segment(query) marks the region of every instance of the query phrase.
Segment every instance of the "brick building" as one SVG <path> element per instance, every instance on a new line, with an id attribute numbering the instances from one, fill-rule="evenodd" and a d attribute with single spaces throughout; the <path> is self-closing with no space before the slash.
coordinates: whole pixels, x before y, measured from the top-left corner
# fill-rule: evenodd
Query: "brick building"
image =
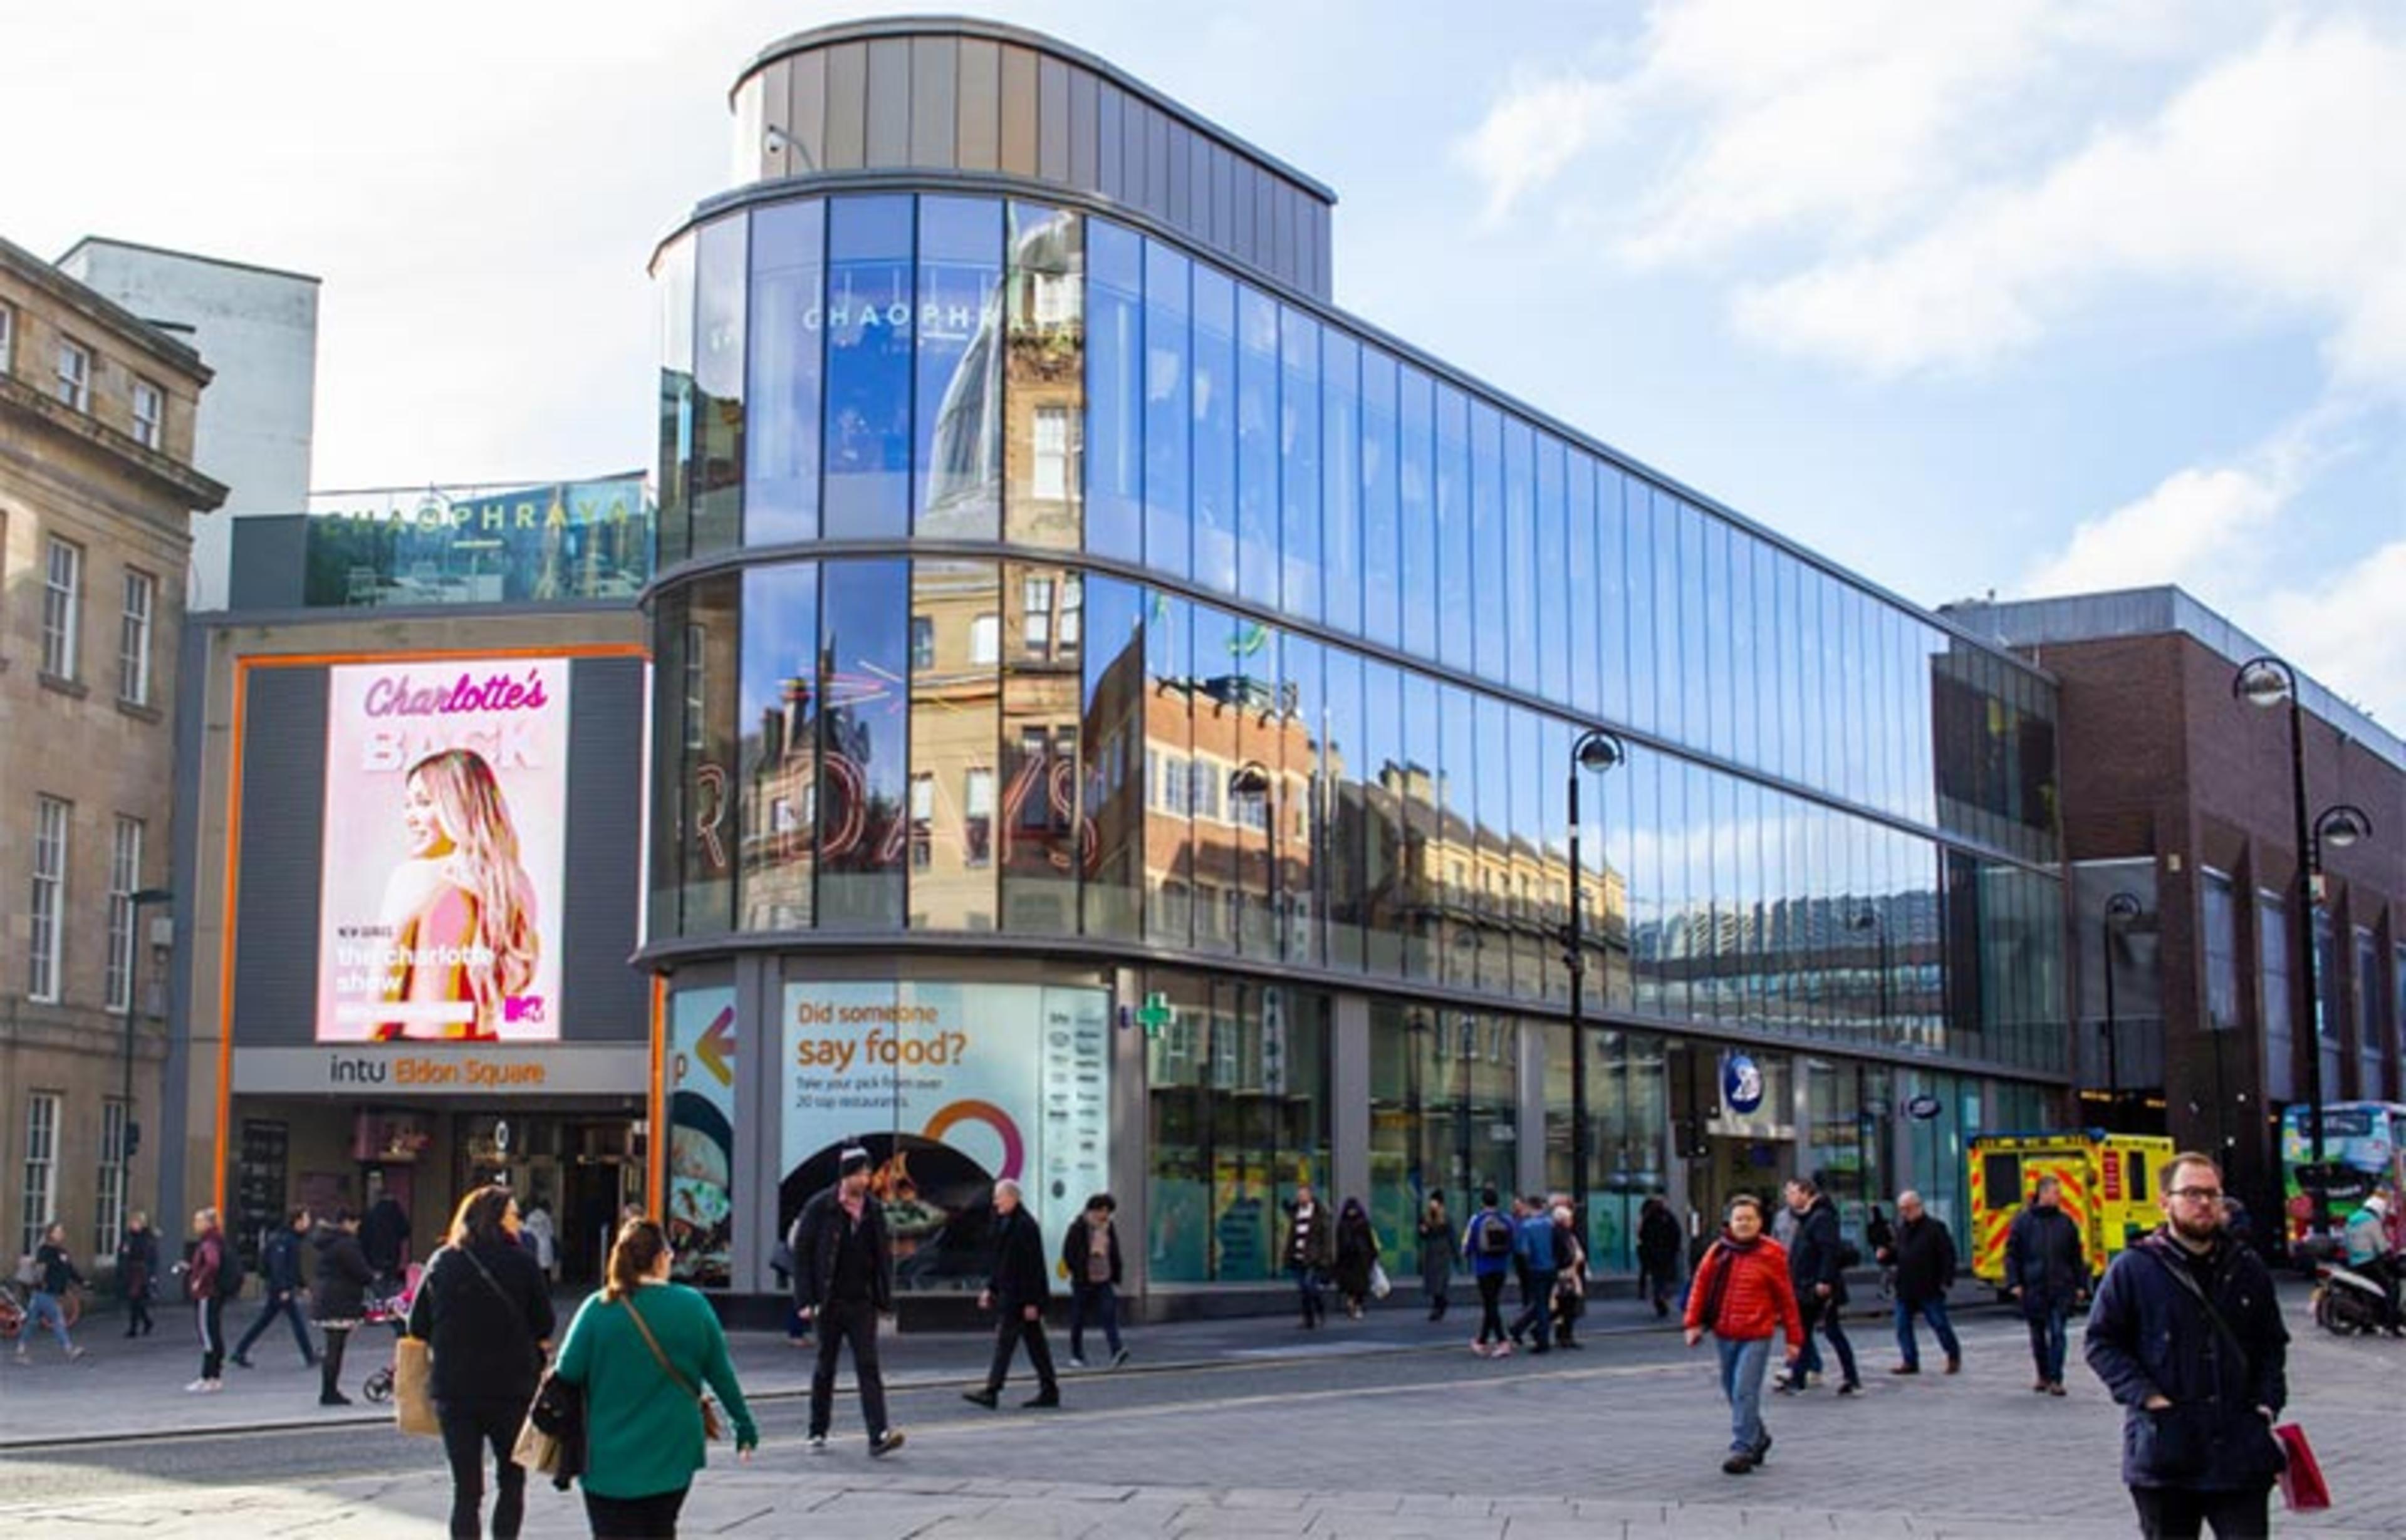
<path id="1" fill-rule="evenodd" d="M 0 1147 L 9 1165 L 0 1187 L 0 1241 L 9 1258 L 32 1250 L 48 1222 L 64 1222 L 79 1257 L 112 1252 L 126 1209 L 149 1208 L 157 1141 L 128 1153 L 128 1133 L 159 1107 L 164 963 L 146 934 L 163 910 L 140 911 L 132 896 L 166 881 L 174 745 L 170 721 L 192 514 L 217 508 L 226 488 L 192 467 L 195 412 L 211 374 L 194 351 L 20 247 L 0 239 Z"/>
<path id="2" fill-rule="evenodd" d="M 2060 680 L 2063 832 L 2073 880 L 2072 954 L 2077 961 L 2080 1086 L 2090 1122 L 2170 1134 L 2183 1146 L 2227 1151 L 2237 1189 L 2257 1203 L 2273 1200 L 2282 1113 L 2310 1101 L 2313 1074 L 2298 1023 L 2319 1019 L 2322 1097 L 2328 1103 L 2406 1099 L 2406 742 L 2309 678 L 2300 677 L 2309 819 L 2349 806 L 2370 818 L 2371 839 L 2323 842 L 2316 954 L 2319 1012 L 2308 1002 L 2296 937 L 2299 869 L 2286 710 L 2251 704 L 2233 688 L 2242 665 L 2271 651 L 2181 590 L 2160 587 L 2055 600 L 1950 608 L 1958 622 L 2007 642 Z M 2112 963 L 2114 1032 L 2107 1033 L 2106 964 Z M 2138 900 L 2135 914 L 2108 910 L 2121 894 Z"/>

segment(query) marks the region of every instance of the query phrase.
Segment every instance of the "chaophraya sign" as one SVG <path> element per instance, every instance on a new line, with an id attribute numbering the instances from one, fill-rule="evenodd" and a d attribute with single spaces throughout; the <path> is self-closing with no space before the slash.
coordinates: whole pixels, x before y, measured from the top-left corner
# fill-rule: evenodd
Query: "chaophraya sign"
<path id="1" fill-rule="evenodd" d="M 872 1191 L 885 1206 L 895 1242 L 898 1280 L 907 1287 L 950 1286 L 983 1277 L 996 1180 L 1019 1180 L 1026 1208 L 1052 1237 L 1092 1193 L 1109 1190 L 1110 999 L 1104 989 L 1017 985 L 900 983 L 881 982 L 787 983 L 783 1004 L 782 1211 L 787 1215 L 836 1179 L 838 1154 L 847 1145 L 860 1145 L 873 1157 Z"/>
<path id="2" fill-rule="evenodd" d="M 316 1038 L 322 1043 L 400 1040 L 552 1041 L 559 1038 L 570 668 L 565 658 L 497 658 L 379 662 L 330 669 Z"/>

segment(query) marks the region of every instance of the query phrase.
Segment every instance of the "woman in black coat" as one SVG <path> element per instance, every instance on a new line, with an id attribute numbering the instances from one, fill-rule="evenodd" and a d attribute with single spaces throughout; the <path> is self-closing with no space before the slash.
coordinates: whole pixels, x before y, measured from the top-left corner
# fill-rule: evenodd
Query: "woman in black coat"
<path id="1" fill-rule="evenodd" d="M 324 1350 L 321 1362 L 321 1406 L 338 1406 L 351 1404 L 338 1388 L 348 1335 L 364 1320 L 366 1293 L 373 1273 L 358 1236 L 361 1222 L 351 1210 L 345 1208 L 337 1210 L 331 1222 L 320 1226 L 313 1236 L 317 1260 L 312 1294 L 313 1317 L 324 1335 Z"/>
<path id="2" fill-rule="evenodd" d="M 511 1455 L 544 1366 L 556 1322 L 545 1279 L 533 1255 L 517 1242 L 518 1209 L 508 1189 L 489 1185 L 472 1192 L 460 1205 L 446 1243 L 429 1262 L 411 1307 L 407 1335 L 429 1342 L 432 1352 L 432 1390 L 454 1485 L 450 1533 L 476 1535 L 483 1495 L 483 1460 L 488 1447 L 497 1468 L 496 1497 L 490 1527 L 495 1537 L 516 1537 L 523 1519 L 524 1472 Z"/>
<path id="3" fill-rule="evenodd" d="M 158 1241 L 146 1214 L 138 1211 L 130 1216 L 116 1253 L 116 1279 L 128 1307 L 128 1323 L 124 1335 L 129 1338 L 155 1330 L 149 1305 L 154 1295 L 160 1263 Z"/>
<path id="4" fill-rule="evenodd" d="M 1356 1198 L 1347 1198 L 1340 1212 L 1336 1236 L 1335 1282 L 1352 1318 L 1359 1321 L 1371 1290 L 1372 1270 L 1380 1256 L 1379 1243 L 1362 1203 Z"/>
<path id="5" fill-rule="evenodd" d="M 1421 1249 L 1422 1280 L 1430 1309 L 1428 1318 L 1431 1321 L 1441 1320 L 1447 1312 L 1450 1281 L 1457 1243 L 1456 1232 L 1449 1216 L 1442 1191 L 1432 1191 L 1422 1211 L 1418 1232 Z"/>

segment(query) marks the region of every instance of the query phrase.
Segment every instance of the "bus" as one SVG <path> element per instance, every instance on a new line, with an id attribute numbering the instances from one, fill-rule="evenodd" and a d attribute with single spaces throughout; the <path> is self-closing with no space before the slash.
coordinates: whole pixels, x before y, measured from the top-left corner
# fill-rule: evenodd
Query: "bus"
<path id="1" fill-rule="evenodd" d="M 2338 1220 L 2343 1219 L 2381 1184 L 2406 1191 L 2406 1104 L 2371 1101 L 2324 1103 L 2323 1119 L 2328 1209 Z M 2308 1105 L 2291 1105 L 2286 1111 L 2283 1123 L 2282 1160 L 2287 1235 L 2292 1243 L 2304 1239 L 2313 1207 L 2302 1178 L 2312 1170 L 2312 1110 Z"/>

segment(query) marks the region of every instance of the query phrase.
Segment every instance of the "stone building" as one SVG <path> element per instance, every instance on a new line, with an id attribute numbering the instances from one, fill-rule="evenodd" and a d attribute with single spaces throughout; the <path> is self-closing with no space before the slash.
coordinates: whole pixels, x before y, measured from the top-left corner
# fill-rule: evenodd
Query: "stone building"
<path id="1" fill-rule="evenodd" d="M 112 1252 L 127 1208 L 150 1208 L 156 1155 L 137 1132 L 159 1106 L 165 961 L 151 934 L 167 918 L 163 897 L 143 905 L 135 896 L 163 887 L 168 868 L 174 743 L 170 717 L 193 514 L 218 508 L 226 487 L 192 467 L 195 414 L 211 372 L 189 347 L 18 247 L 0 239 L 0 1239 L 10 1258 L 32 1250 L 48 1222 L 64 1222 L 78 1257 Z"/>

